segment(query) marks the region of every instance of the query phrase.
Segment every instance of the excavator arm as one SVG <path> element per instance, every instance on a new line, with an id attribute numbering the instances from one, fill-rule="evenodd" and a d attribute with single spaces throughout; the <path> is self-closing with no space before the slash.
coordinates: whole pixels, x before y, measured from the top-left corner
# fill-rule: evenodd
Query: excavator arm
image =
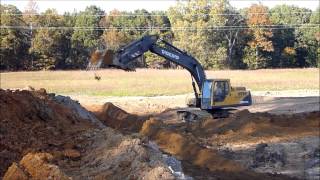
<path id="1" fill-rule="evenodd" d="M 134 61 L 137 57 L 142 56 L 145 52 L 149 51 L 158 55 L 176 64 L 181 66 L 190 72 L 192 79 L 192 83 L 194 92 L 197 100 L 197 105 L 199 102 L 200 93 L 199 93 L 198 93 L 193 80 L 194 79 L 197 85 L 200 92 L 202 92 L 202 85 L 206 78 L 205 73 L 200 63 L 194 58 L 190 55 L 186 53 L 175 47 L 169 43 L 161 39 L 155 35 L 148 35 L 150 36 L 145 36 L 140 39 L 133 42 L 123 47 L 116 52 L 115 56 L 111 65 L 126 70 L 133 70 L 130 66 L 130 62 Z"/>

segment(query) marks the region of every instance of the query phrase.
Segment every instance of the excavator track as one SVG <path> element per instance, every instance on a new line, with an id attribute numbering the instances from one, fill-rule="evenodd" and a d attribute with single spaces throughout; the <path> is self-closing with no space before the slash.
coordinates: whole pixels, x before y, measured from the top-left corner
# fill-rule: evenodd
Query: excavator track
<path id="1" fill-rule="evenodd" d="M 177 114 L 179 119 L 184 122 L 195 122 L 210 118 L 218 119 L 222 118 L 226 118 L 228 117 L 233 113 L 234 109 L 217 109 L 209 111 L 202 110 L 198 108 L 192 108 L 188 107 L 190 108 L 185 108 L 177 110 Z"/>

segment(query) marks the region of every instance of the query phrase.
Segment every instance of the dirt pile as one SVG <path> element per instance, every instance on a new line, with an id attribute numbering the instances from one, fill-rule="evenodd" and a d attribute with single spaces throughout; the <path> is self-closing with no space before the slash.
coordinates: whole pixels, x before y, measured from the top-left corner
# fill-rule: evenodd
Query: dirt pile
<path id="1" fill-rule="evenodd" d="M 48 94 L 44 90 L 38 91 L 8 91 L 0 90 L 0 156 L 1 172 L 0 177 L 7 179 L 110 179 L 174 179 L 177 177 L 184 177 L 184 173 L 175 174 L 162 153 L 158 150 L 151 147 L 148 141 L 144 141 L 138 134 L 127 135 L 127 136 L 121 134 L 117 131 L 105 126 L 89 112 L 84 109 L 76 102 L 67 97 Z M 133 116 L 124 113 L 110 104 L 103 107 L 108 112 L 103 117 L 113 120 L 120 120 L 124 119 L 120 126 L 114 126 L 119 128 L 123 128 L 129 124 L 124 121 L 129 121 Z"/>
<path id="2" fill-rule="evenodd" d="M 134 132 L 140 128 L 140 134 L 156 142 L 162 151 L 175 156 L 180 160 L 182 160 L 184 165 L 184 170 L 194 177 L 204 178 L 192 169 L 199 168 L 198 172 L 208 173 L 217 178 L 241 179 L 242 178 L 283 179 L 290 178 L 286 176 L 267 174 L 260 173 L 278 173 L 289 174 L 295 177 L 305 178 L 304 174 L 309 173 L 311 178 L 318 177 L 314 172 L 318 167 L 313 154 L 318 150 L 311 144 L 318 144 L 315 139 L 301 143 L 299 141 L 295 144 L 291 142 L 296 139 L 307 137 L 313 137 L 319 135 L 320 112 L 305 113 L 290 115 L 274 115 L 266 113 L 251 113 L 246 110 L 236 112 L 227 118 L 219 119 L 208 118 L 200 121 L 189 123 L 185 123 L 178 120 L 174 110 L 168 110 L 154 116 L 154 118 L 141 120 L 137 121 L 137 117 L 131 115 L 107 102 L 104 107 L 99 109 L 98 117 L 103 120 L 106 125 L 114 127 L 120 130 L 124 130 Z M 289 141 L 292 143 L 277 144 L 274 145 L 269 143 L 280 143 L 284 141 Z M 298 161 L 307 162 L 308 168 Z M 311 148 L 301 149 L 304 145 Z M 290 146 L 295 147 L 295 150 L 290 150 Z M 267 143 L 265 148 L 262 143 Z M 290 159 L 298 159 L 295 162 Z M 301 171 L 296 168 L 305 169 Z M 300 156 L 293 156 L 298 153 Z"/>
<path id="3" fill-rule="evenodd" d="M 204 145 L 201 140 L 192 133 L 197 133 L 195 126 L 201 126 L 195 122 L 194 124 L 180 123 L 174 124 L 171 120 L 169 124 L 167 124 L 163 121 L 152 118 L 148 120 L 142 120 L 107 102 L 101 109 L 96 109 L 95 113 L 100 120 L 107 126 L 113 127 L 119 130 L 133 133 L 137 132 L 136 130 L 140 128 L 139 134 L 155 142 L 159 146 L 161 150 L 176 157 L 183 162 L 184 166 L 183 170 L 190 174 L 200 179 L 206 177 L 198 173 L 199 172 L 212 175 L 213 179 L 221 178 L 224 179 L 250 179 L 254 178 L 265 179 L 291 179 L 287 176 L 258 173 L 250 170 L 242 164 L 227 158 L 222 155 L 218 151 L 213 148 L 209 148 Z M 218 132 L 211 132 L 211 135 L 218 134 Z M 193 171 L 198 168 L 197 172 Z"/>
<path id="4" fill-rule="evenodd" d="M 238 162 L 251 169 L 257 172 L 261 172 L 278 173 L 285 174 L 302 179 L 320 179 L 320 160 L 319 162 L 320 154 L 320 141 L 319 136 L 312 136 L 308 137 L 274 143 L 262 143 L 252 147 L 239 149 L 234 151 L 226 150 L 222 151 L 223 156 L 228 157 L 233 160 Z"/>
<path id="5" fill-rule="evenodd" d="M 145 122 L 140 132 L 143 135 L 148 137 L 157 143 L 162 150 L 167 153 L 176 156 L 179 160 L 183 161 L 184 171 L 188 174 L 197 179 L 204 179 L 202 178 L 211 179 L 292 179 L 286 176 L 280 175 L 268 174 L 261 172 L 262 173 L 257 173 L 242 165 L 242 164 L 230 159 L 224 157 L 221 153 L 214 149 L 203 146 L 193 135 L 187 132 L 183 132 L 172 128 L 165 124 L 161 121 L 150 119 Z"/>
<path id="6" fill-rule="evenodd" d="M 40 91 L 8 91 L 0 90 L 0 172 L 0 176 L 3 176 L 5 170 L 9 167 L 12 162 L 17 162 L 25 155 L 30 152 L 50 152 L 54 153 L 62 151 L 66 149 L 74 149 L 79 142 L 75 138 L 78 134 L 86 131 L 89 129 L 96 128 L 95 125 L 81 118 L 70 109 L 50 99 L 50 97 L 44 90 Z"/>
<path id="7" fill-rule="evenodd" d="M 78 179 L 83 179 L 83 177 L 90 177 L 93 179 L 174 179 L 174 177 L 164 160 L 160 151 L 156 151 L 148 147 L 148 142 L 142 140 L 133 136 L 125 136 L 110 128 L 99 129 L 92 131 L 83 135 L 83 138 L 87 139 L 86 143 L 82 144 L 85 153 L 82 154 L 81 161 L 75 161 L 71 163 L 61 164 L 71 177 Z"/>
<path id="8" fill-rule="evenodd" d="M 319 137 L 320 131 L 320 111 L 314 112 L 286 115 L 274 115 L 267 113 L 251 113 L 247 110 L 239 111 L 227 118 L 221 119 L 216 119 L 208 118 L 201 121 L 190 123 L 182 123 L 174 119 L 172 112 L 165 112 L 158 117 L 171 117 L 171 121 L 167 123 L 168 127 L 165 129 L 173 129 L 187 139 L 196 143 L 203 147 L 216 150 L 217 154 L 227 159 L 240 164 L 244 167 L 258 172 L 269 173 L 279 173 L 305 179 L 318 179 L 320 176 L 319 172 L 320 166 L 318 155 L 320 143 Z M 148 130 L 152 132 L 160 131 L 156 128 Z"/>
<path id="9" fill-rule="evenodd" d="M 320 121 L 320 112 L 303 113 L 290 115 L 274 115 L 266 113 L 250 113 L 247 109 L 242 111 L 238 112 L 228 118 L 222 119 L 207 119 L 201 122 L 195 123 L 192 126 L 191 131 L 194 136 L 201 138 L 205 137 L 206 141 L 202 143 L 216 147 L 223 146 L 227 146 L 230 148 L 241 148 L 242 146 L 255 145 L 262 143 L 276 142 L 286 140 L 290 140 L 302 137 L 319 135 Z"/>
<path id="10" fill-rule="evenodd" d="M 191 137 L 184 133 L 178 132 L 172 129 L 168 129 L 166 125 L 160 121 L 152 119 L 145 122 L 141 130 L 142 134 L 149 137 L 157 143 L 161 149 L 168 153 L 176 156 L 180 159 L 190 161 L 194 164 L 204 168 L 207 168 L 212 171 L 219 171 L 238 172 L 245 170 L 239 164 L 230 161 L 218 155 L 216 151 L 202 147 L 194 142 Z"/>
<path id="11" fill-rule="evenodd" d="M 73 100 L 70 98 L 71 97 L 58 95 L 56 96 L 51 97 L 54 101 L 67 107 L 70 109 L 81 118 L 90 121 L 94 124 L 95 124 L 101 128 L 106 127 L 95 117 L 96 116 L 85 109 L 85 108 L 81 106 L 79 102 Z"/>
<path id="12" fill-rule="evenodd" d="M 8 91 L 0 90 L 0 175 L 7 179 L 39 179 L 43 177 L 57 179 L 151 179 L 189 179 L 183 172 L 197 179 L 291 179 L 287 176 L 273 173 L 291 174 L 296 173 L 294 177 L 306 178 L 303 174 L 308 174 L 309 179 L 320 177 L 316 174 L 320 164 L 317 160 L 319 156 L 318 140 L 320 117 L 319 112 L 290 115 L 271 115 L 267 113 L 251 113 L 247 111 L 239 111 L 227 118 L 221 119 L 214 119 L 210 118 L 195 122 L 183 122 L 176 119 L 172 109 L 160 114 L 155 114 L 153 118 L 132 115 L 110 103 L 105 104 L 92 110 L 96 116 L 86 110 L 78 103 L 67 97 L 48 94 L 44 89 L 40 91 Z M 168 154 L 164 155 L 158 148 Z"/>
<path id="13" fill-rule="evenodd" d="M 144 122 L 144 120 L 135 115 L 130 114 L 118 107 L 111 103 L 105 103 L 104 105 L 92 111 L 97 116 L 99 120 L 107 126 L 111 127 L 111 128 L 123 131 L 135 132 L 139 132 Z"/>

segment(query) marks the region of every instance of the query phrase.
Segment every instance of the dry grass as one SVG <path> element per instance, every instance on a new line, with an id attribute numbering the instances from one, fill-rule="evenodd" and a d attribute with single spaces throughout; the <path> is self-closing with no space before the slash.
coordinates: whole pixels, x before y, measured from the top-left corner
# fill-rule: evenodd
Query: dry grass
<path id="1" fill-rule="evenodd" d="M 1 73 L 1 83 L 0 87 L 4 89 L 11 88 L 23 88 L 30 85 L 35 88 L 45 88 L 50 92 L 65 94 L 79 94 L 92 95 L 115 96 L 138 96 L 170 95 L 188 93 L 192 92 L 191 81 L 190 74 L 185 70 L 162 70 L 140 69 L 135 72 L 127 72 L 120 70 L 106 70 L 96 71 L 95 73 L 102 77 L 100 81 L 94 79 L 94 71 L 48 71 L 26 72 L 17 72 Z M 207 71 L 208 78 L 230 78 L 233 86 L 244 86 L 254 91 L 261 90 L 286 90 L 309 89 L 319 89 L 319 69 L 313 68 L 307 69 L 296 69 L 256 70 L 252 71 L 246 70 L 234 70 L 212 71 Z"/>

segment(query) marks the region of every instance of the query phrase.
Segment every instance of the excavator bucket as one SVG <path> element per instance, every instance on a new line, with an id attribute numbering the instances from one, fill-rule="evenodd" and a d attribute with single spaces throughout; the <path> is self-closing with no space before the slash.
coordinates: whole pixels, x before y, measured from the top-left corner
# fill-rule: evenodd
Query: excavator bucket
<path id="1" fill-rule="evenodd" d="M 95 50 L 91 55 L 89 63 L 87 67 L 88 70 L 93 70 L 98 69 L 103 67 L 108 66 L 113 63 L 113 55 L 114 55 L 113 51 L 109 50 Z"/>
<path id="2" fill-rule="evenodd" d="M 95 65 L 99 63 L 100 61 L 101 63 L 101 65 L 107 65 L 105 66 L 112 65 L 113 61 L 114 53 L 112 50 L 96 50 L 96 51 L 92 53 L 90 59 L 90 63 L 94 64 Z"/>
<path id="3" fill-rule="evenodd" d="M 119 62 L 115 52 L 111 50 L 96 50 L 96 51 L 92 53 L 90 59 L 87 69 L 94 70 L 104 67 L 112 67 L 121 69 L 129 71 L 133 71 L 134 69 L 135 68 L 128 66 L 130 65 L 125 65 Z"/>
<path id="4" fill-rule="evenodd" d="M 103 64 L 107 65 L 111 65 L 113 63 L 114 53 L 112 50 L 106 50 L 105 54 L 103 58 Z"/>

